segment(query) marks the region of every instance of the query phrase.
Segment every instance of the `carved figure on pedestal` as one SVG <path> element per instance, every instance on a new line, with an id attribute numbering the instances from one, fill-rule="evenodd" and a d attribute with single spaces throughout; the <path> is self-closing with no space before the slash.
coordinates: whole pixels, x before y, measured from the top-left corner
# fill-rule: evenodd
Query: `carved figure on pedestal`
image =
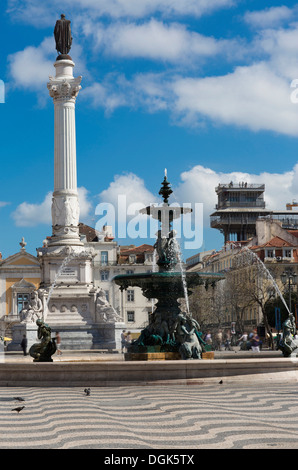
<path id="1" fill-rule="evenodd" d="M 62 198 L 53 197 L 52 202 L 52 215 L 53 225 L 57 227 L 57 225 L 62 227 L 67 226 L 77 226 L 78 224 L 79 211 L 78 200 L 73 197 L 66 197 L 66 196 Z"/>
<path id="2" fill-rule="evenodd" d="M 38 295 L 37 291 L 33 291 L 31 294 L 31 298 L 27 305 L 25 303 L 25 308 L 22 309 L 21 314 L 22 323 L 32 323 L 36 321 L 36 319 L 42 318 L 43 308 L 42 302 L 38 296 Z"/>
<path id="3" fill-rule="evenodd" d="M 105 291 L 101 288 L 97 294 L 96 301 L 96 312 L 98 316 L 99 321 L 102 322 L 113 322 L 113 323 L 117 322 L 122 321 L 122 318 L 118 315 L 116 311 L 107 300 L 106 297 Z"/>
<path id="4" fill-rule="evenodd" d="M 35 322 L 38 327 L 38 332 L 37 330 L 38 337 L 41 341 L 40 343 L 36 343 L 32 345 L 29 351 L 30 356 L 34 358 L 33 362 L 53 362 L 51 357 L 56 351 L 56 346 L 55 339 L 51 339 L 51 328 L 45 323 L 40 319 Z"/>

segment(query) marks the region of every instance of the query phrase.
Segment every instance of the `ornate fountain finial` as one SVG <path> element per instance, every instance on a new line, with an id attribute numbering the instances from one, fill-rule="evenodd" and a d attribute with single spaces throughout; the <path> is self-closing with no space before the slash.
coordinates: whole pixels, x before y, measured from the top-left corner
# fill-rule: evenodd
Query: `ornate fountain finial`
<path id="1" fill-rule="evenodd" d="M 169 197 L 172 193 L 173 192 L 171 188 L 170 187 L 170 182 L 168 182 L 167 177 L 167 169 L 165 169 L 165 174 L 161 189 L 160 188 L 159 194 L 163 197 L 164 201 L 164 203 L 168 204 L 168 199 Z"/>

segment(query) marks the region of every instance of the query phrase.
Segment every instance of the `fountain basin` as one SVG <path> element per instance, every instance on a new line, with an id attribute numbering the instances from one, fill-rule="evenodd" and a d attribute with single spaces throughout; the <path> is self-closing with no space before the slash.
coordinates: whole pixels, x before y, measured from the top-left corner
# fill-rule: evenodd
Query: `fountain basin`
<path id="1" fill-rule="evenodd" d="M 132 287 L 140 287 L 143 291 L 144 296 L 147 298 L 159 298 L 159 292 L 164 296 L 171 296 L 177 298 L 184 297 L 184 289 L 181 280 L 181 272 L 166 271 L 166 272 L 143 273 L 118 275 L 113 278 L 114 282 L 123 290 Z M 191 272 L 185 274 L 186 281 L 188 290 L 193 288 L 198 285 L 214 285 L 215 282 L 224 279 L 224 275 L 220 273 L 209 273 L 201 272 L 199 273 Z"/>

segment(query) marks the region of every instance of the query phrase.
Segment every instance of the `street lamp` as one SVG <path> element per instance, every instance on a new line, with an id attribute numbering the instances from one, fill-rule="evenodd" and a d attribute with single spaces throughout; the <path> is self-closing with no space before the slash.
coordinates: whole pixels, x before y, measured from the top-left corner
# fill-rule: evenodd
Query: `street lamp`
<path id="1" fill-rule="evenodd" d="M 289 296 L 289 308 L 290 312 L 292 312 L 291 305 L 291 286 L 293 286 L 297 284 L 296 280 L 297 276 L 297 274 L 291 269 L 286 269 L 281 275 L 281 279 L 283 284 L 286 285 L 288 282 Z"/>

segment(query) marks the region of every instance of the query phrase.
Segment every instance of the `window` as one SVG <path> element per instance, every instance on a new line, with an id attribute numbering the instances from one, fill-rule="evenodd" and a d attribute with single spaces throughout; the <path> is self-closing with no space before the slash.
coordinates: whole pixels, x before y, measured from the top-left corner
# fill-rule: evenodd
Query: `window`
<path id="1" fill-rule="evenodd" d="M 285 249 L 284 252 L 283 256 L 289 258 L 293 257 L 292 256 L 292 250 L 290 249 Z"/>
<path id="2" fill-rule="evenodd" d="M 129 263 L 136 263 L 136 255 L 129 255 Z"/>
<path id="3" fill-rule="evenodd" d="M 130 322 L 135 322 L 135 312 L 133 311 L 127 311 L 127 321 Z"/>
<path id="4" fill-rule="evenodd" d="M 126 270 L 126 274 L 133 274 L 134 272 L 134 270 Z"/>
<path id="5" fill-rule="evenodd" d="M 21 311 L 25 306 L 25 303 L 28 302 L 29 302 L 30 296 L 30 294 L 26 293 L 22 294 L 17 294 L 17 311 L 19 315 Z"/>
<path id="6" fill-rule="evenodd" d="M 101 251 L 101 265 L 107 265 L 108 263 L 108 251 Z"/>
<path id="7" fill-rule="evenodd" d="M 109 272 L 107 271 L 101 271 L 100 275 L 101 277 L 101 281 L 108 281 L 109 277 Z"/>
<path id="8" fill-rule="evenodd" d="M 134 302 L 134 290 L 127 290 L 127 301 L 132 302 Z"/>
<path id="9" fill-rule="evenodd" d="M 273 249 L 268 249 L 266 253 L 266 257 L 271 258 L 273 258 L 275 256 L 274 251 Z"/>
<path id="10" fill-rule="evenodd" d="M 109 291 L 107 290 L 103 291 L 105 292 L 105 297 L 108 302 L 109 302 Z"/>

